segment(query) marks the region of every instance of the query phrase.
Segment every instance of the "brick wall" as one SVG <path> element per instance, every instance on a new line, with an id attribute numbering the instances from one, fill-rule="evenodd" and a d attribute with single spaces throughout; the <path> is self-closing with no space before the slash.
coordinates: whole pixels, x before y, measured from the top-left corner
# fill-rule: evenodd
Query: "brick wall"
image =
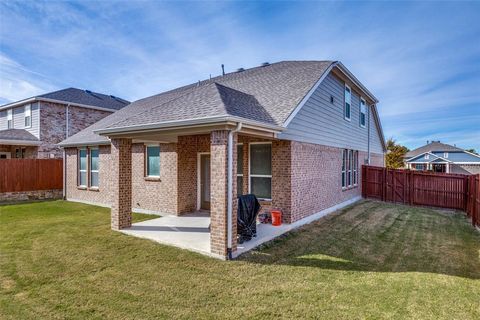
<path id="1" fill-rule="evenodd" d="M 111 179 L 110 183 L 111 199 L 111 225 L 112 229 L 117 230 L 130 227 L 132 220 L 131 212 L 132 206 L 132 141 L 129 139 L 111 139 Z"/>
<path id="2" fill-rule="evenodd" d="M 38 148 L 38 158 L 50 158 L 51 153 L 56 158 L 62 158 L 62 152 L 61 148 L 55 145 L 66 139 L 66 105 L 56 103 L 40 102 L 40 139 L 42 143 Z M 71 106 L 69 108 L 69 136 L 74 134 L 112 113 L 110 112 Z"/>
<path id="3" fill-rule="evenodd" d="M 158 212 L 164 214 L 177 214 L 177 148 L 176 144 L 171 143 L 169 144 L 160 144 L 160 178 L 145 178 L 145 148 L 144 144 L 136 144 L 132 145 L 132 208 Z"/>
<path id="4" fill-rule="evenodd" d="M 60 189 L 55 189 L 53 190 L 40 190 L 34 191 L 12 192 L 6 192 L 0 193 L 0 203 L 5 202 L 5 203 L 12 202 L 20 201 L 39 200 L 44 200 L 61 199 L 64 192 Z"/>
<path id="5" fill-rule="evenodd" d="M 17 157 L 16 156 L 16 150 L 19 149 L 24 149 L 24 153 L 23 158 L 28 159 L 35 159 L 37 156 L 37 147 L 35 146 L 28 146 L 8 145 L 0 145 L 0 152 L 9 152 L 11 156 L 12 159 Z"/>

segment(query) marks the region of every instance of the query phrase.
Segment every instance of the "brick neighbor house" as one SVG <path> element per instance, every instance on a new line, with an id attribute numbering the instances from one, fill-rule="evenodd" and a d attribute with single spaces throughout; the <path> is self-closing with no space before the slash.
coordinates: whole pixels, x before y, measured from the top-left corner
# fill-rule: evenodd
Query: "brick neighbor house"
<path id="1" fill-rule="evenodd" d="M 323 61 L 284 61 L 230 73 L 136 101 L 62 142 L 66 155 L 66 199 L 102 205 L 110 207 L 112 229 L 127 230 L 131 227 L 131 211 L 181 216 L 199 210 L 207 211 L 211 220 L 207 252 L 218 257 L 236 256 L 238 252 L 236 232 L 236 195 L 254 193 L 260 200 L 263 211 L 273 208 L 282 210 L 284 226 L 295 226 L 304 221 L 309 221 L 334 208 L 340 208 L 361 198 L 361 165 L 367 163 L 384 166 L 385 143 L 376 107 L 377 99 L 341 62 Z"/>
<path id="2" fill-rule="evenodd" d="M 408 169 L 415 170 L 439 172 L 443 173 L 470 174 L 476 174 L 480 173 L 480 156 L 460 148 L 437 141 L 427 141 L 427 144 L 418 148 L 408 152 L 405 156 L 405 167 Z"/>
<path id="3" fill-rule="evenodd" d="M 0 106 L 0 159 L 19 158 L 62 158 L 62 149 L 56 144 L 127 105 L 128 101 L 112 96 L 74 88 L 65 89 L 41 95 Z"/>

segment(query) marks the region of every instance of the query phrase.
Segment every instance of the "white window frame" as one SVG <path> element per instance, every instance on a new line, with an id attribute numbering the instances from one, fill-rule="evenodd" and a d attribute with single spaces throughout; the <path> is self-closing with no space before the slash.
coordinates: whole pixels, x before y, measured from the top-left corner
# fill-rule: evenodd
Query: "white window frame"
<path id="1" fill-rule="evenodd" d="M 365 128 L 366 126 L 367 118 L 366 120 L 367 114 L 367 110 L 366 101 L 365 99 L 361 97 L 360 100 L 360 112 L 359 121 L 360 127 Z M 364 115 L 364 122 L 366 122 L 362 124 L 362 115 Z M 363 110 L 362 108 L 363 106 Z"/>
<path id="2" fill-rule="evenodd" d="M 348 149 L 342 149 L 342 164 L 341 173 L 342 173 L 341 177 L 341 181 L 342 189 L 346 189 L 347 187 L 347 171 L 348 153 Z"/>
<path id="3" fill-rule="evenodd" d="M 448 159 L 449 153 L 448 152 L 444 152 L 443 158 L 444 157 L 446 159 Z"/>
<path id="4" fill-rule="evenodd" d="M 88 182 L 89 177 L 88 177 L 89 157 L 89 153 L 87 148 L 79 148 L 77 151 L 78 156 L 78 160 L 77 181 L 77 185 L 80 187 L 87 188 Z M 81 159 L 80 152 L 82 151 L 85 150 L 86 164 L 86 168 L 82 170 L 81 167 Z M 86 184 L 81 184 L 81 173 L 84 172 L 85 172 Z"/>
<path id="5" fill-rule="evenodd" d="M 13 109 L 7 109 L 7 129 L 12 129 L 14 128 L 13 117 Z"/>
<path id="6" fill-rule="evenodd" d="M 348 121 L 351 121 L 352 106 L 351 102 L 352 92 L 351 87 L 346 84 L 345 83 L 344 94 L 344 119 Z M 349 113 L 347 118 L 347 116 L 347 101 L 349 105 Z M 347 93 L 346 95 L 347 90 L 348 88 L 349 94 L 350 92 L 348 102 L 347 99 Z"/>
<path id="7" fill-rule="evenodd" d="M 145 177 L 150 178 L 160 178 L 161 172 L 161 148 L 160 144 L 145 144 L 144 156 L 145 160 Z M 148 172 L 148 147 L 158 147 L 159 149 L 159 174 L 157 175 L 149 175 Z"/>
<path id="8" fill-rule="evenodd" d="M 32 126 L 31 108 L 31 104 L 28 104 L 24 106 L 24 124 L 25 128 L 31 128 Z M 27 125 L 27 121 L 28 119 L 28 123 Z"/>
<path id="9" fill-rule="evenodd" d="M 97 147 L 91 147 L 93 148 L 88 148 L 87 156 L 88 162 L 87 168 L 88 170 L 88 179 L 87 179 L 89 187 L 93 189 L 98 189 L 99 187 L 99 185 L 95 186 L 92 185 L 92 173 L 97 173 L 98 177 L 98 184 L 100 184 L 100 182 L 99 169 L 95 170 L 92 170 L 92 167 L 91 162 L 93 157 L 91 155 L 92 150 L 98 150 L 99 152 L 99 148 Z M 98 154 L 98 169 L 100 165 L 100 154 Z"/>
<path id="10" fill-rule="evenodd" d="M 348 174 L 349 180 L 348 187 L 352 187 L 353 185 L 353 150 L 349 149 L 348 152 Z"/>
<path id="11" fill-rule="evenodd" d="M 252 178 L 256 177 L 263 178 L 270 178 L 271 180 L 271 186 L 273 183 L 272 175 L 261 175 L 253 174 L 252 176 L 251 169 L 251 146 L 254 145 L 272 145 L 272 143 L 270 142 L 251 142 L 249 143 L 248 152 L 248 169 L 249 175 L 248 180 L 248 193 L 251 193 Z M 272 199 L 270 198 L 258 198 L 259 200 L 266 201 L 272 201 Z"/>
<path id="12" fill-rule="evenodd" d="M 424 157 L 425 160 L 429 160 L 429 154 L 425 154 Z"/>
<path id="13" fill-rule="evenodd" d="M 241 173 L 238 172 L 238 170 L 237 170 L 237 179 L 238 181 L 238 177 L 242 177 L 242 188 L 243 188 L 243 176 L 244 176 L 243 172 Z M 243 147 L 243 143 L 237 143 L 237 153 L 238 151 L 238 146 L 242 146 L 242 152 L 244 152 Z M 238 190 L 237 191 L 237 195 L 240 194 Z M 242 162 L 243 160 L 243 154 L 242 156 Z M 237 163 L 237 169 L 238 169 L 238 165 Z M 243 189 L 242 189 L 242 193 L 243 193 Z M 243 169 L 243 164 L 242 167 Z M 237 156 L 238 158 L 238 155 Z"/>
<path id="14" fill-rule="evenodd" d="M 357 150 L 353 150 L 353 186 L 358 186 L 358 152 Z"/>

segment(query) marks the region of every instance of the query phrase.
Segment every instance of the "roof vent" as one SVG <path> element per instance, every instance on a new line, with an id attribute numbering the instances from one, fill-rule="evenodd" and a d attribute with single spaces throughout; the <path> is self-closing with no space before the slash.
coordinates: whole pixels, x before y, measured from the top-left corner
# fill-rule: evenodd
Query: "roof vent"
<path id="1" fill-rule="evenodd" d="M 85 90 L 85 91 L 87 94 L 91 94 L 93 93 L 89 90 Z"/>
<path id="2" fill-rule="evenodd" d="M 268 66 L 271 64 L 269 62 L 265 62 L 260 65 L 263 67 Z"/>
<path id="3" fill-rule="evenodd" d="M 110 95 L 110 99 L 111 98 L 116 100 L 117 99 L 114 95 Z"/>
<path id="4" fill-rule="evenodd" d="M 238 72 L 242 72 L 246 70 L 243 68 L 239 68 L 235 71 Z"/>

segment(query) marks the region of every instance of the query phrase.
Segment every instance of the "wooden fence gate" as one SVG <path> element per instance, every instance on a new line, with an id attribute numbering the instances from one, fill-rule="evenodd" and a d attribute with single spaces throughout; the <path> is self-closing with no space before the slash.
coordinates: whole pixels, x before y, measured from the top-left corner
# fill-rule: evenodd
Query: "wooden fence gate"
<path id="1" fill-rule="evenodd" d="M 472 223 L 477 226 L 480 226 L 480 175 L 469 175 L 437 173 L 431 173 L 418 171 L 391 169 L 381 167 L 367 166 L 362 166 L 362 195 L 366 198 L 372 198 L 384 201 L 413 205 L 430 206 L 466 211 L 468 216 L 472 218 Z"/>

